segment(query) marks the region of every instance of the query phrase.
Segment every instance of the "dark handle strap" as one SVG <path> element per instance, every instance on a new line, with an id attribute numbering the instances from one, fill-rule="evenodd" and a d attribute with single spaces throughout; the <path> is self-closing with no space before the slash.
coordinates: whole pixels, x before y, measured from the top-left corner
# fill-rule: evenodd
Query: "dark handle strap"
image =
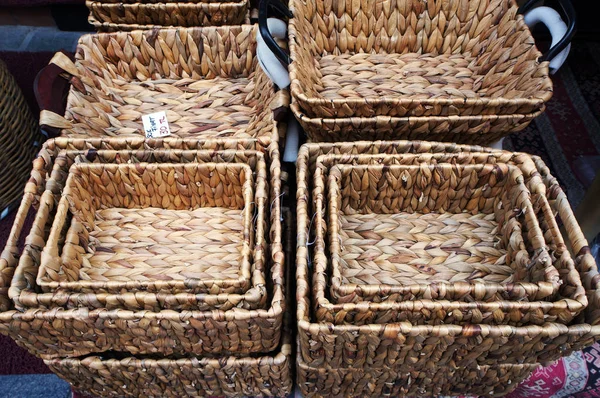
<path id="1" fill-rule="evenodd" d="M 64 115 L 66 106 L 66 102 L 72 78 L 68 79 L 62 76 L 71 74 L 54 62 L 50 62 L 47 66 L 42 69 L 37 75 L 34 81 L 34 92 L 37 103 L 41 111 L 49 111 L 58 115 Z M 46 125 L 42 125 L 42 131 L 51 138 L 60 135 L 60 128 Z M 72 60 L 72 56 L 64 51 L 61 51 L 62 54 Z"/>
<path id="2" fill-rule="evenodd" d="M 270 49 L 280 62 L 286 66 L 290 64 L 291 60 L 289 56 L 276 42 L 269 30 L 267 21 L 270 8 L 274 10 L 282 16 L 290 18 L 293 16 L 290 10 L 278 0 L 261 0 L 259 6 L 259 13 L 258 20 L 260 33 L 266 45 Z"/>
<path id="3" fill-rule="evenodd" d="M 541 62 L 546 61 L 550 61 L 564 50 L 570 43 L 576 32 L 576 12 L 570 0 L 557 0 L 563 11 L 567 20 L 567 31 L 561 40 L 554 46 L 547 51 L 540 59 Z M 518 13 L 523 14 L 532 9 L 535 4 L 541 0 L 529 0 L 519 8 Z"/>

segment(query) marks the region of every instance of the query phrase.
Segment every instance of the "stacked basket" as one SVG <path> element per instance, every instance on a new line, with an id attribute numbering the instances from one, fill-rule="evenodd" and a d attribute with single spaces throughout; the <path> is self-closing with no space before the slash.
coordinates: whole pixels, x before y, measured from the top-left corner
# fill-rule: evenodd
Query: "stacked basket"
<path id="1" fill-rule="evenodd" d="M 505 395 L 537 367 L 590 344 L 598 338 L 598 306 L 600 295 L 596 266 L 562 190 L 539 158 L 486 148 L 414 141 L 380 142 L 367 143 L 307 144 L 300 149 L 297 174 L 297 222 L 298 226 L 297 287 L 299 336 L 298 359 L 298 385 L 305 396 L 492 395 Z M 563 221 L 566 233 L 563 238 L 556 219 Z M 564 241 L 571 242 L 571 252 Z"/>
<path id="2" fill-rule="evenodd" d="M 149 29 L 174 26 L 183 27 L 206 26 L 239 25 L 249 22 L 249 0 L 192 0 L 188 1 L 170 0 L 163 1 L 145 0 L 87 0 L 86 5 L 90 11 L 89 22 L 99 31 L 105 32 L 126 31 L 141 29 Z"/>
<path id="3" fill-rule="evenodd" d="M 514 0 L 461 0 L 397 1 L 383 2 L 368 0 L 359 2 L 306 0 L 290 0 L 289 57 L 264 32 L 265 41 L 282 62 L 289 64 L 293 112 L 311 140 L 324 142 L 387 139 L 429 140 L 481 145 L 492 143 L 509 134 L 523 129 L 542 111 L 553 93 L 547 61 L 567 46 L 574 31 L 574 18 L 562 39 L 542 58 Z M 268 0 L 276 8 L 283 8 L 276 0 Z M 566 4 L 565 9 L 571 11 L 572 6 Z"/>
<path id="4" fill-rule="evenodd" d="M 42 127 L 63 136 L 46 142 L 36 161 L 0 264 L 2 279 L 0 330 L 34 354 L 43 358 L 52 370 L 86 392 L 95 395 L 161 396 L 208 395 L 244 396 L 249 395 L 284 396 L 292 390 L 290 319 L 284 322 L 286 282 L 283 245 L 279 145 L 280 127 L 274 117 L 287 100 L 285 92 L 277 92 L 256 64 L 255 26 L 228 28 L 203 28 L 91 35 L 82 38 L 74 61 L 59 53 L 37 83 L 42 86 L 69 88 L 68 94 L 55 91 L 56 98 L 67 97 L 65 110 L 58 110 L 52 99 L 42 105 Z M 141 115 L 165 110 L 173 137 L 156 139 L 143 137 Z M 17 248 L 26 215 L 35 206 L 35 219 L 22 253 Z"/>

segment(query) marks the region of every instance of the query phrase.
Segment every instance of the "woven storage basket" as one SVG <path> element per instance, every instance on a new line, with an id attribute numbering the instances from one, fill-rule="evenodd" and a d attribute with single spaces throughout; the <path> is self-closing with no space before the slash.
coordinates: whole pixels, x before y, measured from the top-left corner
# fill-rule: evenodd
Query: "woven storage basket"
<path id="1" fill-rule="evenodd" d="M 402 297 L 420 298 L 437 288 L 438 283 L 450 287 L 447 299 L 468 301 L 486 296 L 490 301 L 502 296 L 541 299 L 555 293 L 559 285 L 559 275 L 550 258 L 519 169 L 505 164 L 467 165 L 423 165 L 336 165 L 330 170 L 328 182 L 329 205 L 328 230 L 333 278 L 331 292 L 335 300 L 352 294 L 369 296 L 385 290 L 385 295 L 398 293 Z M 322 200 L 317 194 L 317 239 L 323 240 L 321 222 Z M 316 177 L 315 190 L 325 181 Z M 440 222 L 446 227 L 440 231 L 434 230 Z M 428 231 L 418 232 L 420 226 L 426 227 Z M 495 293 L 484 292 L 490 286 Z M 428 244 L 422 233 L 430 237 Z"/>
<path id="2" fill-rule="evenodd" d="M 122 150 L 158 148 L 187 149 L 241 149 L 254 148 L 268 151 L 271 217 L 268 261 L 270 282 L 268 282 L 270 308 L 263 310 L 248 310 L 237 308 L 227 311 L 139 311 L 96 309 L 87 308 L 16 311 L 5 308 L 0 315 L 0 332 L 10 336 L 31 352 L 45 359 L 82 355 L 110 350 L 129 352 L 135 355 L 157 353 L 164 355 L 183 353 L 198 355 L 237 353 L 242 354 L 273 351 L 279 342 L 284 304 L 284 276 L 279 203 L 280 199 L 280 179 L 279 152 L 276 142 L 279 132 L 273 124 L 272 144 L 267 148 L 252 140 L 230 140 L 212 141 L 172 139 L 156 140 L 145 140 L 141 138 L 121 139 L 56 139 L 48 143 L 37 160 L 14 226 L 0 264 L 1 276 L 13 274 L 19 255 L 16 244 L 20 236 L 25 216 L 43 188 L 55 158 L 61 150 L 83 150 L 92 148 L 90 157 L 100 149 Z M 11 285 L 11 297 L 19 297 L 22 291 L 36 289 L 35 280 L 39 264 L 39 254 L 46 242 L 38 240 L 45 233 L 33 231 L 26 242 L 27 255 L 21 259 L 21 265 Z M 63 187 L 59 184 L 48 189 L 59 195 Z"/>
<path id="3" fill-rule="evenodd" d="M 545 299 L 548 301 L 527 302 L 494 298 L 499 292 L 490 285 L 478 291 L 480 301 L 448 301 L 452 297 L 461 296 L 469 288 L 455 290 L 456 284 L 450 286 L 433 284 L 424 293 L 425 299 L 415 300 L 415 297 L 391 293 L 388 288 L 371 290 L 372 298 L 360 290 L 352 291 L 345 296 L 336 298 L 334 303 L 330 302 L 326 293 L 330 284 L 326 269 L 326 259 L 331 257 L 325 252 L 323 240 L 315 239 L 315 271 L 313 280 L 316 320 L 340 323 L 361 324 L 406 321 L 421 323 L 484 323 L 517 325 L 538 324 L 553 321 L 566 324 L 585 308 L 587 302 L 581 280 L 563 240 L 545 194 L 544 183 L 537 177 L 533 177 L 527 184 L 532 190 L 533 207 L 544 233 L 544 238 L 561 276 L 559 294 Z M 319 155 L 319 146 L 311 146 L 300 153 L 301 165 L 310 161 L 308 173 L 326 176 L 329 168 L 336 164 L 345 164 L 391 166 L 401 164 L 489 164 L 513 161 L 520 163 L 520 168 L 532 170 L 535 166 L 521 155 L 506 152 L 486 153 L 467 152 L 463 153 L 385 154 L 360 155 L 346 154 Z M 504 294 L 507 299 L 527 292 L 514 286 L 509 295 Z M 323 195 L 318 188 L 310 187 L 316 200 Z M 311 225 L 324 225 L 316 215 Z M 308 187 L 311 179 L 300 180 L 302 186 Z M 317 236 L 322 228 L 316 227 Z M 318 214 L 319 204 L 313 212 Z M 324 152 L 331 150 L 324 145 Z M 370 302 L 358 302 L 368 298 Z"/>
<path id="4" fill-rule="evenodd" d="M 163 309 L 196 310 L 206 311 L 216 309 L 226 310 L 236 307 L 251 309 L 264 307 L 267 301 L 264 254 L 266 250 L 263 238 L 257 242 L 251 270 L 252 278 L 252 288 L 240 294 L 227 294 L 211 290 L 196 294 L 182 291 L 175 294 L 177 288 L 181 289 L 180 282 L 169 283 L 163 282 L 149 284 L 132 281 L 127 283 L 127 290 L 117 281 L 112 281 L 106 286 L 101 280 L 91 284 L 105 293 L 90 291 L 89 286 L 85 290 L 78 281 L 53 282 L 49 285 L 53 289 L 43 288 L 47 293 L 38 292 L 35 281 L 28 276 L 34 273 L 43 257 L 41 250 L 45 248 L 40 243 L 22 256 L 20 269 L 26 274 L 26 281 L 21 279 L 19 287 L 10 293 L 17 309 L 63 306 L 67 308 L 78 308 L 83 306 L 95 308 L 159 310 Z M 55 213 L 53 210 L 58 200 L 55 192 L 60 193 L 69 169 L 74 162 L 83 162 L 127 164 L 145 162 L 162 163 L 166 161 L 191 162 L 206 162 L 217 161 L 223 164 L 230 162 L 248 164 L 253 169 L 257 169 L 257 180 L 262 182 L 259 187 L 260 195 L 255 199 L 261 209 L 267 199 L 263 181 L 267 178 L 262 154 L 251 151 L 196 151 L 170 149 L 172 150 L 90 151 L 62 151 L 55 160 L 51 176 L 45 183 L 47 191 L 43 193 L 37 215 L 28 241 L 44 242 L 47 235 L 46 227 Z M 266 229 L 264 212 L 256 213 L 257 221 L 257 235 L 261 237 Z M 117 256 L 111 266 L 123 270 L 123 260 Z M 118 233 L 125 240 L 143 238 L 137 234 L 128 238 L 123 230 Z M 174 238 L 179 241 L 183 239 L 182 232 L 174 231 Z M 47 267 L 43 266 L 37 271 L 38 277 L 45 274 Z M 46 246 L 46 257 L 52 260 L 54 256 Z M 102 255 L 111 252 L 100 247 L 96 249 Z M 83 261 L 79 258 L 74 265 L 78 267 Z M 124 220 L 130 223 L 134 214 Z M 87 266 L 83 268 L 94 271 L 93 266 Z M 91 240 L 86 237 L 81 239 L 83 243 Z M 159 221 L 158 225 L 164 228 L 164 221 Z M 151 236 L 161 235 L 159 230 Z M 77 276 L 78 268 L 72 271 Z M 79 242 L 80 238 L 75 237 L 74 241 Z M 170 286 L 172 291 L 164 290 Z M 80 232 L 85 236 L 84 230 Z M 141 261 L 140 256 L 135 257 Z M 104 270 L 104 264 L 100 264 Z"/>
<path id="5" fill-rule="evenodd" d="M 533 177 L 541 175 L 546 186 L 546 193 L 551 207 L 560 217 L 564 224 L 575 255 L 575 266 L 580 275 L 588 296 L 589 306 L 569 326 L 548 322 L 540 326 L 533 325 L 521 326 L 474 324 L 414 325 L 408 322 L 360 325 L 335 325 L 331 323 L 314 321 L 311 314 L 311 288 L 309 282 L 311 275 L 308 259 L 308 230 L 310 218 L 306 212 L 307 202 L 311 194 L 301 184 L 306 179 L 303 164 L 307 162 L 304 158 L 311 147 L 314 154 L 341 153 L 345 154 L 362 153 L 425 153 L 488 152 L 500 155 L 507 152 L 491 150 L 487 148 L 423 142 L 377 142 L 369 143 L 318 145 L 308 146 L 300 152 L 298 176 L 299 189 L 297 195 L 298 202 L 297 213 L 298 219 L 297 288 L 299 355 L 306 364 L 313 367 L 398 368 L 410 362 L 414 371 L 444 365 L 460 367 L 518 363 L 530 363 L 552 361 L 571 352 L 592 344 L 599 337 L 598 316 L 599 290 L 596 265 L 564 195 L 559 186 L 539 159 L 535 159 L 536 167 L 525 173 L 526 183 Z"/>
<path id="6" fill-rule="evenodd" d="M 71 168 L 42 257 L 37 283 L 45 292 L 57 289 L 86 292 L 133 292 L 145 290 L 163 292 L 187 292 L 244 293 L 251 285 L 251 251 L 254 245 L 254 194 L 252 170 L 248 165 L 236 163 L 141 163 L 137 164 L 75 164 Z M 261 235 L 264 230 L 263 225 L 266 188 L 264 179 L 257 189 L 257 197 L 261 201 L 257 219 Z M 59 254 L 59 238 L 71 214 L 73 219 Z M 259 284 L 264 284 L 264 276 L 259 272 Z M 257 251 L 259 256 L 265 251 L 261 248 Z M 263 245 L 261 236 L 259 246 Z"/>
<path id="7" fill-rule="evenodd" d="M 6 208 L 16 202 L 22 194 L 22 190 L 28 178 L 30 163 L 41 144 L 43 138 L 32 114 L 15 80 L 8 70 L 5 64 L 0 59 L 0 165 L 4 171 L 0 177 L 0 219 L 5 216 Z"/>
<path id="8" fill-rule="evenodd" d="M 320 5 L 313 0 L 294 0 L 289 5 L 294 17 L 290 21 L 290 72 L 292 96 L 309 117 L 426 116 L 528 114 L 541 110 L 552 95 L 552 83 L 548 76 L 548 62 L 539 63 L 540 52 L 536 49 L 533 37 L 518 10 L 517 2 L 504 0 L 482 1 L 400 1 L 383 6 L 372 0 L 353 5 L 336 0 Z"/>
<path id="9" fill-rule="evenodd" d="M 220 27 L 165 29 L 107 34 L 85 35 L 79 40 L 74 63 L 61 53 L 57 53 L 46 70 L 41 72 L 50 87 L 66 80 L 70 82 L 65 111 L 57 109 L 55 104 L 61 100 L 60 95 L 48 101 L 39 101 L 42 110 L 39 124 L 52 135 L 92 137 L 107 136 L 143 136 L 142 115 L 165 110 L 172 136 L 178 137 L 211 138 L 221 137 L 270 139 L 268 128 L 272 126 L 273 110 L 288 104 L 288 94 L 284 91 L 275 92 L 272 83 L 259 66 L 256 57 L 256 26 L 244 25 L 235 27 Z M 45 86 L 40 85 L 37 91 L 43 91 Z"/>
<path id="10" fill-rule="evenodd" d="M 286 396 L 291 393 L 293 388 L 292 367 L 293 360 L 292 333 L 293 328 L 291 313 L 286 313 L 285 324 L 280 347 L 274 352 L 265 356 L 244 357 L 159 359 L 130 357 L 108 359 L 106 353 L 98 356 L 89 356 L 85 358 L 70 358 L 47 360 L 45 362 L 51 370 L 70 383 L 80 392 L 91 395 L 104 396 L 167 396 L 171 397 L 194 396 L 226 396 L 230 397 L 255 396 Z M 293 226 L 291 212 L 285 208 L 282 210 L 284 229 L 283 239 L 286 261 L 293 261 L 293 250 L 292 245 Z M 289 289 L 292 278 L 286 280 Z M 289 296 L 286 300 L 290 304 Z"/>
<path id="11" fill-rule="evenodd" d="M 246 0 L 234 1 L 179 1 L 153 2 L 139 1 L 133 2 L 91 1 L 87 0 L 86 4 L 90 12 L 89 22 L 100 31 L 111 32 L 121 30 L 130 31 L 140 29 L 151 29 L 155 27 L 188 27 L 234 25 L 240 25 L 248 22 L 248 13 L 249 5 Z"/>
<path id="12" fill-rule="evenodd" d="M 442 366 L 426 371 L 415 371 L 408 367 L 402 370 L 386 369 L 327 368 L 323 367 L 316 368 L 305 365 L 299 357 L 297 365 L 297 383 L 303 397 L 338 397 L 361 396 L 395 397 L 400 396 L 453 396 L 457 395 L 472 396 L 504 396 L 516 388 L 518 384 L 529 377 L 540 364 L 524 364 L 484 366 L 476 368 L 468 368 L 456 369 Z"/>

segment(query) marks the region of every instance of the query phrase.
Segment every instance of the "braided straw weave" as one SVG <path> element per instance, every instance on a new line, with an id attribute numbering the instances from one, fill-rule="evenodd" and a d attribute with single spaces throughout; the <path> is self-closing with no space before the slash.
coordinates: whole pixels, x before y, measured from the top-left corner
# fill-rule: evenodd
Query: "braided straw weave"
<path id="1" fill-rule="evenodd" d="M 505 285 L 506 296 L 518 298 L 531 293 L 534 298 L 544 298 L 557 292 L 559 276 L 550 259 L 519 168 L 503 164 L 487 165 L 386 165 L 334 166 L 329 173 L 329 232 L 333 274 L 332 283 L 332 295 L 336 298 L 364 290 L 367 296 L 380 290 L 417 296 L 432 289 L 431 284 L 448 284 L 455 288 L 456 298 L 451 294 L 446 298 L 468 300 L 490 295 L 477 290 L 485 290 L 485 285 L 477 288 L 477 282 Z M 513 293 L 512 286 L 521 282 L 534 283 L 529 289 L 525 287 Z M 526 246 L 527 242 L 532 249 L 531 259 Z M 458 285 L 465 282 L 467 289 L 463 290 Z M 321 206 L 317 201 L 317 218 L 320 211 Z"/>
<path id="2" fill-rule="evenodd" d="M 142 354 L 158 353 L 165 355 L 180 353 L 199 355 L 236 353 L 241 354 L 272 351 L 280 341 L 282 315 L 285 310 L 284 293 L 284 260 L 281 239 L 280 208 L 280 174 L 277 124 L 272 124 L 272 143 L 266 148 L 258 142 L 250 140 L 216 140 L 178 139 L 146 140 L 142 138 L 118 139 L 56 139 L 47 143 L 36 163 L 10 237 L 0 263 L 1 276 L 13 274 L 20 253 L 16 246 L 21 233 L 25 216 L 34 202 L 39 202 L 39 190 L 45 187 L 48 174 L 52 169 L 54 160 L 61 150 L 88 150 L 91 159 L 103 149 L 122 150 L 158 148 L 185 149 L 241 149 L 254 148 L 265 151 L 269 166 L 270 217 L 269 252 L 269 308 L 253 310 L 242 309 L 202 311 L 139 311 L 96 309 L 81 307 L 67 310 L 61 308 L 29 310 L 22 312 L 6 309 L 0 313 L 0 332 L 7 334 L 32 353 L 45 359 L 68 356 L 72 357 L 111 350 Z M 18 297 L 23 290 L 35 291 L 40 252 L 45 244 L 47 231 L 33 231 L 26 241 L 25 254 L 10 286 L 11 297 Z M 62 189 L 62 184 L 55 184 L 47 188 L 56 195 L 51 203 L 55 205 Z M 41 224 L 47 229 L 52 222 L 51 214 L 37 215 L 48 218 Z M 66 174 L 68 168 L 61 172 Z"/>
<path id="3" fill-rule="evenodd" d="M 488 145 L 495 142 L 509 134 L 520 131 L 527 127 L 532 120 L 542 113 L 538 111 L 530 114 L 497 115 L 453 116 L 403 117 L 390 117 L 384 116 L 364 117 L 326 118 L 313 118 L 306 116 L 296 103 L 292 101 L 290 108 L 307 134 L 309 141 L 318 142 L 331 142 L 346 141 L 403 139 L 408 140 L 431 140 L 476 145 Z"/>
<path id="4" fill-rule="evenodd" d="M 149 358 L 126 357 L 104 353 L 100 356 L 90 356 L 83 359 L 73 358 L 59 358 L 45 361 L 46 365 L 55 373 L 72 384 L 75 389 L 84 394 L 98 396 L 150 396 L 154 397 L 215 396 L 241 397 L 246 396 L 286 396 L 291 393 L 293 386 L 292 369 L 292 315 L 288 312 L 285 317 L 281 344 L 275 352 L 270 354 L 250 357 L 192 358 L 187 357 L 174 359 L 166 358 L 157 359 Z M 293 261 L 293 226 L 289 209 L 282 209 L 284 229 L 284 239 L 286 261 Z M 286 280 L 289 289 L 292 278 Z M 291 304 L 289 295 L 286 301 Z"/>
<path id="5" fill-rule="evenodd" d="M 71 137 L 134 136 L 143 135 L 141 115 L 165 110 L 172 135 L 176 137 L 212 138 L 219 137 L 270 139 L 274 109 L 286 105 L 288 94 L 284 91 L 274 92 L 273 84 L 258 65 L 256 57 L 256 26 L 244 25 L 235 27 L 184 28 L 88 35 L 82 37 L 78 44 L 75 63 L 59 52 L 51 62 L 65 70 L 64 76 L 70 79 L 71 85 L 64 117 L 46 110 L 41 113 L 40 124 L 61 129 L 62 135 Z"/>
<path id="6" fill-rule="evenodd" d="M 192 293 L 183 291 L 174 294 L 173 290 L 189 288 L 193 290 L 206 285 L 206 280 L 199 284 L 192 279 L 182 284 L 179 280 L 146 282 L 142 280 L 123 281 L 115 280 L 105 282 L 101 280 L 88 281 L 82 280 L 42 283 L 42 279 L 49 269 L 45 264 L 36 272 L 40 285 L 48 285 L 53 289 L 43 288 L 49 293 L 39 293 L 34 289 L 35 283 L 28 275 L 35 273 L 42 257 L 46 256 L 54 267 L 61 260 L 48 253 L 51 241 L 56 239 L 57 235 L 48 237 L 48 246 L 37 245 L 22 255 L 18 274 L 25 273 L 27 283 L 12 291 L 11 295 L 18 309 L 63 306 L 70 308 L 86 307 L 100 308 L 161 310 L 162 309 L 195 310 L 229 309 L 235 307 L 250 309 L 264 307 L 267 300 L 265 281 L 265 246 L 263 235 L 267 227 L 263 209 L 267 198 L 265 187 L 266 172 L 262 154 L 251 151 L 194 151 L 188 150 L 112 151 L 101 150 L 96 152 L 84 151 L 63 151 L 55 161 L 51 177 L 46 183 L 47 191 L 43 193 L 37 216 L 32 227 L 32 235 L 37 235 L 40 242 L 45 240 L 45 227 L 58 200 L 52 193 L 59 191 L 73 162 L 80 162 L 87 155 L 95 162 L 125 164 L 145 162 L 161 163 L 165 161 L 204 162 L 216 161 L 222 164 L 242 163 L 257 171 L 257 182 L 256 201 L 258 210 L 256 215 L 256 239 L 253 261 L 251 265 L 252 287 L 241 294 L 224 294 L 227 290 L 214 285 L 208 293 Z M 90 258 L 95 262 L 86 266 L 83 275 L 97 273 L 96 267 L 106 272 L 106 264 L 126 272 L 135 272 L 131 265 L 123 267 L 124 258 L 111 255 L 111 250 L 97 247 Z M 150 214 L 138 210 L 128 218 L 122 218 L 122 214 L 116 214 L 121 220 L 128 224 L 127 228 L 136 228 L 132 237 L 138 240 L 145 224 L 139 224 L 140 219 Z M 73 251 L 80 255 L 72 265 L 71 273 L 77 279 L 82 262 L 81 249 L 77 249 L 79 237 L 72 238 L 75 243 Z M 152 231 L 153 236 L 164 234 L 165 221 L 158 221 L 161 231 Z M 181 239 L 182 229 L 173 232 L 176 245 Z M 142 247 L 133 247 L 143 252 L 135 258 L 140 261 L 147 243 L 142 243 Z M 115 236 L 121 237 L 127 244 L 127 235 L 120 229 Z M 118 223 L 111 222 L 110 216 L 108 220 L 113 229 Z M 109 239 L 106 246 L 113 247 L 114 242 Z M 138 223 L 139 227 L 132 227 L 131 220 Z M 81 227 L 81 233 L 87 236 L 87 230 Z M 138 261 L 134 265 L 145 266 L 144 262 Z M 80 240 L 87 243 L 91 240 L 87 237 Z M 115 273 L 113 269 L 109 267 L 107 272 Z M 99 289 L 110 293 L 98 293 Z M 91 293 L 77 293 L 85 290 Z M 63 203 L 63 213 L 67 210 Z M 199 246 L 193 246 L 196 252 Z M 68 252 L 64 245 L 63 252 Z M 213 289 L 217 293 L 210 294 Z M 56 275 L 55 270 L 50 276 Z"/>
<path id="7" fill-rule="evenodd" d="M 350 3 L 339 0 L 329 0 L 320 3 L 315 0 L 294 0 L 289 4 L 294 17 L 290 21 L 290 49 L 292 62 L 290 66 L 291 92 L 302 113 L 309 117 L 319 118 L 370 117 L 377 116 L 398 117 L 502 115 L 524 115 L 541 111 L 552 94 L 552 83 L 548 76 L 548 62 L 538 63 L 539 52 L 536 48 L 533 38 L 522 17 L 517 14 L 518 7 L 515 1 L 495 0 L 441 0 L 419 1 L 397 0 L 384 4 L 372 0 Z"/>
<path id="8" fill-rule="evenodd" d="M 380 396 L 453 396 L 457 395 L 482 396 L 504 396 L 516 388 L 523 381 L 529 377 L 540 364 L 515 364 L 511 365 L 503 364 L 473 368 L 456 369 L 443 366 L 424 371 L 415 371 L 408 366 L 401 370 L 385 368 L 373 369 L 311 367 L 306 365 L 299 357 L 297 367 L 297 383 L 303 397 L 309 398 L 316 397 Z"/>
<path id="9" fill-rule="evenodd" d="M 234 25 L 240 25 L 248 22 L 248 4 L 247 0 L 231 1 L 186 1 L 148 2 L 144 1 L 115 3 L 111 1 L 89 1 L 85 2 L 90 12 L 89 22 L 100 31 L 113 32 L 120 30 L 130 31 L 140 29 L 149 29 L 161 27 L 188 27 Z"/>
<path id="10" fill-rule="evenodd" d="M 250 285 L 253 239 L 252 219 L 254 214 L 252 172 L 249 166 L 230 163 L 203 163 L 171 164 L 142 163 L 138 164 L 75 164 L 71 169 L 42 258 L 37 284 L 46 292 L 59 288 L 85 292 L 133 292 L 137 290 L 186 292 L 243 293 Z M 60 257 L 58 242 L 69 213 L 74 215 Z M 260 197 L 266 198 L 264 180 Z"/>
<path id="11" fill-rule="evenodd" d="M 409 165 L 438 164 L 504 164 L 515 161 L 522 170 L 532 170 L 536 167 L 527 157 L 506 152 L 490 153 L 457 153 L 366 155 L 341 154 L 337 155 L 317 155 L 313 146 L 312 156 L 315 175 L 315 185 L 312 189 L 316 210 L 314 225 L 322 225 L 316 228 L 315 251 L 314 296 L 317 320 L 355 324 L 382 323 L 405 321 L 430 324 L 445 323 L 482 323 L 518 325 L 541 324 L 549 321 L 567 324 L 586 307 L 587 301 L 580 277 L 574 266 L 573 260 L 567 250 L 546 197 L 544 183 L 534 175 L 527 184 L 531 191 L 532 204 L 554 263 L 560 274 L 560 283 L 559 293 L 540 301 L 534 302 L 529 299 L 515 301 L 513 295 L 528 294 L 532 297 L 535 291 L 519 289 L 523 284 L 513 285 L 508 296 L 491 283 L 473 293 L 481 295 L 478 300 L 467 302 L 461 298 L 465 291 L 460 284 L 430 284 L 423 293 L 424 299 L 416 300 L 412 294 L 404 295 L 393 293 L 382 285 L 374 286 L 368 298 L 363 290 L 349 290 L 346 296 L 336 296 L 336 303 L 331 303 L 326 295 L 329 285 L 324 259 L 330 258 L 325 252 L 323 239 L 317 238 L 325 233 L 320 231 L 325 225 L 319 214 L 319 196 L 323 196 L 320 189 L 316 187 L 319 176 L 327 176 L 328 170 L 335 164 L 376 165 L 391 166 L 401 164 Z M 447 300 L 456 296 L 455 288 L 459 288 L 458 302 Z M 422 215 L 430 226 L 435 225 L 428 215 Z M 372 303 L 359 303 L 366 298 Z M 339 281 L 341 277 L 339 273 L 335 278 Z M 310 179 L 303 184 L 308 186 Z M 301 157 L 307 157 L 305 152 Z"/>
<path id="12" fill-rule="evenodd" d="M 22 194 L 23 187 L 27 181 L 30 163 L 38 149 L 42 139 L 39 129 L 33 116 L 16 82 L 4 63 L 0 59 L 0 165 L 4 171 L 0 177 L 0 219 L 4 216 L 4 209 L 14 203 Z"/>
<path id="13" fill-rule="evenodd" d="M 301 149 L 298 164 L 297 216 L 298 220 L 296 271 L 299 356 L 306 365 L 313 367 L 344 368 L 383 368 L 394 370 L 408 364 L 416 371 L 442 366 L 467 367 L 486 365 L 547 362 L 592 344 L 600 335 L 598 312 L 600 292 L 596 265 L 564 194 L 541 160 L 533 157 L 535 168 L 522 167 L 526 186 L 530 180 L 540 177 L 545 185 L 544 192 L 552 209 L 562 220 L 574 255 L 575 268 L 579 273 L 589 301 L 588 307 L 568 325 L 547 322 L 542 325 L 511 326 L 507 325 L 465 324 L 418 325 L 404 322 L 358 325 L 338 325 L 313 319 L 312 312 L 310 279 L 313 275 L 309 265 L 309 234 L 310 217 L 307 209 L 312 195 L 307 186 L 307 168 L 318 156 L 326 154 L 357 154 L 445 153 L 470 152 L 485 152 L 500 157 L 514 154 L 481 147 L 471 147 L 451 144 L 400 141 L 388 142 L 308 145 Z M 527 158 L 526 154 L 517 154 Z"/>

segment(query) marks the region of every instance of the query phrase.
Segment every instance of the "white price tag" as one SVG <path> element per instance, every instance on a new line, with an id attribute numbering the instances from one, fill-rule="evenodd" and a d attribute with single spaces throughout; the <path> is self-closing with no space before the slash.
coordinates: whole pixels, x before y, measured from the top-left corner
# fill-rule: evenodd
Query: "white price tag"
<path id="1" fill-rule="evenodd" d="M 142 116 L 143 126 L 146 138 L 156 138 L 163 137 L 171 135 L 171 134 L 165 111 L 160 111 L 162 112 L 158 112 Z"/>

